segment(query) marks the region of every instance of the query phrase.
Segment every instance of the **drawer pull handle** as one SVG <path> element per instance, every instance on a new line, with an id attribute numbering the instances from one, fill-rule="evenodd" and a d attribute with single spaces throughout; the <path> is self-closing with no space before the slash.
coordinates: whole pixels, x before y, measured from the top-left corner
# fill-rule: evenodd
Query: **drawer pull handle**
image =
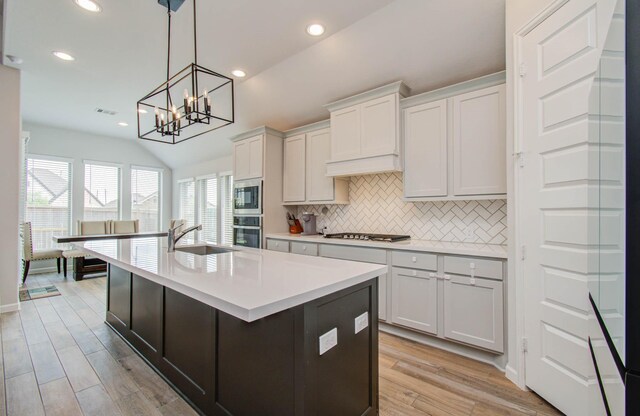
<path id="1" fill-rule="evenodd" d="M 469 284 L 473 286 L 477 285 L 476 284 L 476 279 L 473 277 L 471 277 L 469 281 Z"/>
<path id="2" fill-rule="evenodd" d="M 303 251 L 306 251 L 307 249 L 307 247 L 305 246 L 303 246 Z"/>
<path id="3" fill-rule="evenodd" d="M 415 263 L 417 262 L 417 259 L 414 255 L 412 258 L 412 262 Z"/>
<path id="4" fill-rule="evenodd" d="M 431 272 L 430 274 L 429 272 L 429 278 L 435 278 L 437 277 L 435 273 Z"/>
<path id="5" fill-rule="evenodd" d="M 451 277 L 450 276 L 445 274 L 444 277 L 443 275 L 444 280 L 450 280 Z"/>
<path id="6" fill-rule="evenodd" d="M 417 271 L 413 270 L 412 273 L 413 276 L 417 276 Z"/>
<path id="7" fill-rule="evenodd" d="M 275 246 L 278 247 L 279 247 L 279 243 L 275 243 Z"/>

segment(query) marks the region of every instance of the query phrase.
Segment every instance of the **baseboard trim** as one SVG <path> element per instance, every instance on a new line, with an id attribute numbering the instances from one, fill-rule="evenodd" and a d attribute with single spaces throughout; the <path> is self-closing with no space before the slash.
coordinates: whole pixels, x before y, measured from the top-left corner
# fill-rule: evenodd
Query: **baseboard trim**
<path id="1" fill-rule="evenodd" d="M 500 371 L 505 372 L 505 367 L 499 362 L 507 358 L 503 353 L 498 355 L 484 351 L 431 336 L 422 334 L 382 322 L 379 322 L 379 331 L 384 332 L 404 338 L 426 345 L 437 348 L 494 366 Z"/>
<path id="2" fill-rule="evenodd" d="M 29 271 L 29 275 L 36 274 L 55 273 L 57 273 L 57 266 L 53 266 L 49 267 L 31 268 Z"/>
<path id="3" fill-rule="evenodd" d="M 17 303 L 5 305 L 0 305 L 0 313 L 4 313 L 18 311 L 20 310 L 20 304 L 19 302 Z"/>
<path id="4" fill-rule="evenodd" d="M 523 391 L 529 391 L 525 384 L 521 385 L 520 380 L 519 376 L 517 372 L 512 366 L 508 365 L 507 364 L 505 371 L 505 375 L 507 379 L 508 379 Z"/>

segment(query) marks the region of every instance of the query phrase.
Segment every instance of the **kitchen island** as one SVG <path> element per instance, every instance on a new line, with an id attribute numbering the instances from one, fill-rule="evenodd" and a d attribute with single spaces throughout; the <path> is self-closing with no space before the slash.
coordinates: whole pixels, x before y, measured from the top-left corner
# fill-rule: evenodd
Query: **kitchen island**
<path id="1" fill-rule="evenodd" d="M 195 254 L 204 250 L 201 245 L 187 246 L 185 251 L 168 252 L 164 238 L 129 239 L 76 242 L 78 248 L 108 263 L 106 323 L 118 334 L 201 413 L 212 415 L 374 415 L 378 413 L 377 312 L 377 277 L 387 272 L 387 266 L 243 248 L 217 254 Z"/>

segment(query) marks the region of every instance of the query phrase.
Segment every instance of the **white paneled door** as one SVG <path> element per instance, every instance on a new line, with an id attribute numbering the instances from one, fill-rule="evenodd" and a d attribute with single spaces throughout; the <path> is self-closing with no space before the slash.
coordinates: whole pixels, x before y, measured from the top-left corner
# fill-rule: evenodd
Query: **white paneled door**
<path id="1" fill-rule="evenodd" d="M 526 384 L 552 404 L 568 415 L 583 415 L 598 414 L 601 409 L 595 407 L 592 393 L 597 383 L 587 344 L 588 278 L 593 269 L 589 261 L 592 251 L 590 198 L 594 166 L 589 165 L 589 155 L 595 144 L 589 141 L 589 98 L 603 45 L 612 16 L 615 0 L 569 0 L 542 21 L 531 25 L 531 29 L 519 40 L 520 58 L 520 82 L 517 88 L 521 119 L 517 120 L 522 156 L 517 177 L 519 217 L 517 234 L 524 284 L 525 335 L 528 351 L 525 356 Z"/>

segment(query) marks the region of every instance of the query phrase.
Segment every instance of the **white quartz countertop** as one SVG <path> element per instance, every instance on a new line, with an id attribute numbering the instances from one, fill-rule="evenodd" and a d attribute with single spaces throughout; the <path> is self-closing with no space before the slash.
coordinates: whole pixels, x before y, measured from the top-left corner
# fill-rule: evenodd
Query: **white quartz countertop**
<path id="1" fill-rule="evenodd" d="M 272 233 L 265 236 L 269 238 L 323 244 L 333 244 L 380 248 L 396 250 L 401 250 L 425 252 L 482 257 L 505 259 L 507 258 L 507 246 L 500 245 L 469 243 L 446 242 L 426 240 L 407 240 L 395 242 L 378 242 L 357 240 L 341 239 L 330 239 L 324 238 L 320 235 L 306 235 L 283 233 Z"/>
<path id="2" fill-rule="evenodd" d="M 179 251 L 167 253 L 166 238 L 138 238 L 132 239 L 87 241 L 74 243 L 77 248 L 105 261 L 181 293 L 243 320 L 250 322 L 333 293 L 379 276 L 387 272 L 387 266 L 317 257 L 238 247 L 233 247 L 236 251 L 220 254 L 203 256 Z"/>

